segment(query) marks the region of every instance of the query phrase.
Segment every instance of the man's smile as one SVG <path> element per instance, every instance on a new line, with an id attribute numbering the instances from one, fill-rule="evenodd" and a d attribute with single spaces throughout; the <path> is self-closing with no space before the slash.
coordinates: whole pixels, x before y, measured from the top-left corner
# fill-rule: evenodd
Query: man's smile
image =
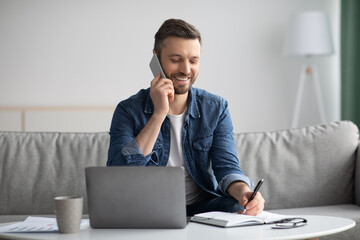
<path id="1" fill-rule="evenodd" d="M 185 81 L 189 80 L 189 77 L 174 77 L 178 80 L 181 81 Z"/>

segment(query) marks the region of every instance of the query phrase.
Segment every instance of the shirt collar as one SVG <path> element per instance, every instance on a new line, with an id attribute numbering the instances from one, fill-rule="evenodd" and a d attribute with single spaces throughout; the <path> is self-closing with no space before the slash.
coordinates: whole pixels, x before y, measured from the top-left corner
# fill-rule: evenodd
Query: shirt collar
<path id="1" fill-rule="evenodd" d="M 200 114 L 198 104 L 197 96 L 196 91 L 197 93 L 196 89 L 191 87 L 189 91 L 188 104 L 188 114 L 192 116 L 194 118 L 200 118 Z"/>

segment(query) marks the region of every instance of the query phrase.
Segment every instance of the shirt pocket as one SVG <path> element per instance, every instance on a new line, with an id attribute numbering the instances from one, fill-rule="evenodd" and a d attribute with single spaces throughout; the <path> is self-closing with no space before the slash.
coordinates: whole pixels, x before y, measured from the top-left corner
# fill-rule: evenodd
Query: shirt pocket
<path id="1" fill-rule="evenodd" d="M 197 151 L 202 151 L 206 152 L 210 150 L 212 145 L 213 139 L 213 135 L 209 135 L 211 136 L 207 136 L 201 137 L 198 139 L 194 141 L 193 145 L 194 149 L 199 150 Z"/>

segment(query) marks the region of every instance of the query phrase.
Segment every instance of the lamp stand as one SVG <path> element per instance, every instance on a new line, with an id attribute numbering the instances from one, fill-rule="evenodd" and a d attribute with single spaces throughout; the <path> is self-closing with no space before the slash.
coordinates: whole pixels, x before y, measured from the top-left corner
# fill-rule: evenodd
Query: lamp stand
<path id="1" fill-rule="evenodd" d="M 323 101 L 322 98 L 320 85 L 318 77 L 318 74 L 315 66 L 310 64 L 304 63 L 301 69 L 301 71 L 300 78 L 298 88 L 296 101 L 294 113 L 291 127 L 294 128 L 298 127 L 299 115 L 303 96 L 304 90 L 304 84 L 305 86 L 307 76 L 311 77 L 312 83 L 314 84 L 317 102 L 321 120 L 324 124 L 326 122 L 326 118 Z"/>

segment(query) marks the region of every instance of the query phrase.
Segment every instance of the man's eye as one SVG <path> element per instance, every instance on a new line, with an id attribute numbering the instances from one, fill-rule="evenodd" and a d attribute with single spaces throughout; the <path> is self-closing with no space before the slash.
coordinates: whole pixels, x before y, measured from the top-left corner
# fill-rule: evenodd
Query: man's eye
<path id="1" fill-rule="evenodd" d="M 171 59 L 172 62 L 176 63 L 180 61 L 179 59 Z"/>

